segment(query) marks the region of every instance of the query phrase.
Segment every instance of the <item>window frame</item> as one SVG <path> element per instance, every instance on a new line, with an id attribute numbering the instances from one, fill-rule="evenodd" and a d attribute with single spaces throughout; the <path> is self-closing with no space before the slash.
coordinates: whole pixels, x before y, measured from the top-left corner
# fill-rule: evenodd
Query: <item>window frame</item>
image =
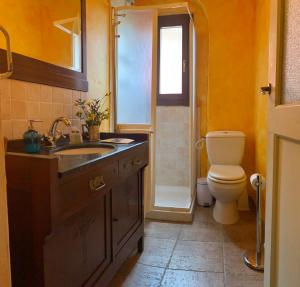
<path id="1" fill-rule="evenodd" d="M 190 21 L 190 14 L 176 14 L 178 15 L 158 16 L 158 41 L 157 54 L 158 60 L 157 83 L 157 106 L 189 106 L 189 41 L 190 35 L 189 31 Z M 177 27 L 182 25 L 182 31 L 183 35 L 182 40 L 182 61 L 185 62 L 185 68 L 182 72 L 182 94 L 160 94 L 160 46 L 161 28 L 166 27 Z"/>

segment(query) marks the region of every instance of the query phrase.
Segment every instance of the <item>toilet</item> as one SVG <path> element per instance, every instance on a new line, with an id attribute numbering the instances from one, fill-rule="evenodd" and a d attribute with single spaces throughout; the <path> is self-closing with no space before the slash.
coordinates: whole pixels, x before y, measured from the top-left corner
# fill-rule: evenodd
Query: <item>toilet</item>
<path id="1" fill-rule="evenodd" d="M 246 175 L 243 169 L 240 165 L 244 154 L 245 138 L 245 134 L 238 131 L 213 131 L 206 134 L 206 145 L 208 157 L 211 166 L 208 173 L 207 179 L 209 190 L 213 197 L 215 197 L 216 201 L 213 211 L 213 216 L 216 221 L 222 224 L 233 224 L 238 221 L 239 217 L 237 205 L 237 201 L 246 189 Z"/>

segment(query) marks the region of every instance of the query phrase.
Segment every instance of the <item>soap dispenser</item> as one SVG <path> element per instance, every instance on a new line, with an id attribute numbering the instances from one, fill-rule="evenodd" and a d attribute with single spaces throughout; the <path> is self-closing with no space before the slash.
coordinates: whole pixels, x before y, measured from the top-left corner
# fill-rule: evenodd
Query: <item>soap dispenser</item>
<path id="1" fill-rule="evenodd" d="M 41 145 L 40 143 L 41 137 L 35 129 L 34 131 L 33 123 L 38 122 L 42 122 L 39 120 L 29 120 L 29 125 L 28 130 L 24 133 L 23 137 L 25 146 L 25 151 L 28 153 L 39 153 L 40 151 Z"/>

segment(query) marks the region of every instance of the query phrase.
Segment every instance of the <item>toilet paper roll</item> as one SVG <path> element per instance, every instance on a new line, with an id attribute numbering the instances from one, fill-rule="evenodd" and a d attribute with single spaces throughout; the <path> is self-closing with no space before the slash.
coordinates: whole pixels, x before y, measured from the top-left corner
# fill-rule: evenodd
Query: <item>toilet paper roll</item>
<path id="1" fill-rule="evenodd" d="M 257 187 L 260 186 L 260 189 L 261 191 L 265 189 L 266 185 L 266 181 L 264 177 L 260 174 L 257 173 L 253 174 L 250 178 L 250 182 L 254 190 L 257 190 Z"/>

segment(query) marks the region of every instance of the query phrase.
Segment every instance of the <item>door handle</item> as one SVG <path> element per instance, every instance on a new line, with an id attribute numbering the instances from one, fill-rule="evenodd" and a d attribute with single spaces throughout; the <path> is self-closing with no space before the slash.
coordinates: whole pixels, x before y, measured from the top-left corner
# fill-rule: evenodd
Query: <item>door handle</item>
<path id="1" fill-rule="evenodd" d="M 186 69 L 187 61 L 185 60 L 184 59 L 182 65 L 183 69 L 183 73 L 186 73 Z"/>
<path id="2" fill-rule="evenodd" d="M 8 78 L 12 75 L 13 71 L 13 63 L 11 50 L 10 41 L 10 37 L 8 33 L 4 27 L 0 25 L 0 31 L 3 33 L 6 40 L 6 48 L 7 66 L 7 71 L 3 73 L 0 73 L 0 79 L 3 79 Z"/>
<path id="3" fill-rule="evenodd" d="M 270 95 L 272 91 L 272 86 L 270 83 L 268 86 L 262 87 L 260 89 L 261 94 L 266 95 L 266 94 Z"/>

